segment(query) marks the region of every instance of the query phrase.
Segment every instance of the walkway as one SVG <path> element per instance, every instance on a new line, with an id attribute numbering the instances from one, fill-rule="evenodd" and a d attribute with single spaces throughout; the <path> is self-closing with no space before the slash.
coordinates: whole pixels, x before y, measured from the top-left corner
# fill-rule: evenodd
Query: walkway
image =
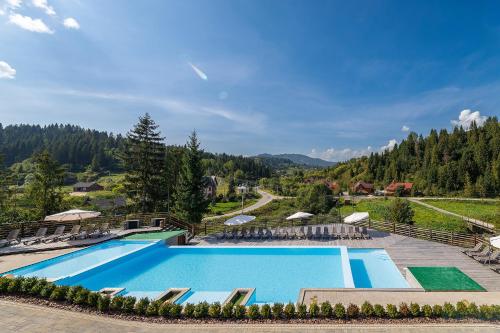
<path id="1" fill-rule="evenodd" d="M 283 199 L 282 198 L 282 197 L 274 195 L 268 192 L 259 189 L 258 192 L 261 196 L 261 198 L 254 204 L 244 208 L 242 213 L 247 213 L 257 209 L 266 205 L 273 200 Z M 241 214 L 242 210 L 240 208 L 239 210 L 231 212 L 221 215 L 212 216 L 204 218 L 203 217 L 203 221 L 207 221 L 221 218 L 225 217 L 229 217 Z"/>
<path id="2" fill-rule="evenodd" d="M 345 333 L 352 332 L 380 332 L 397 333 L 401 332 L 420 333 L 432 333 L 436 332 L 455 333 L 480 333 L 498 332 L 500 326 L 486 323 L 482 324 L 475 323 L 471 324 L 462 323 L 456 324 L 431 324 L 414 326 L 410 325 L 373 324 L 369 325 L 351 324 L 275 324 L 271 325 L 261 324 L 202 324 L 198 325 L 188 324 L 161 324 L 126 321 L 112 318 L 26 304 L 0 300 L 0 307 L 2 311 L 2 324 L 0 328 L 0 332 L 39 333 L 92 333 L 96 332 L 117 333 L 129 332 L 140 333 L 151 333 L 170 332 L 174 333 L 199 332 L 217 333 L 226 332 L 292 332 L 341 332 Z"/>

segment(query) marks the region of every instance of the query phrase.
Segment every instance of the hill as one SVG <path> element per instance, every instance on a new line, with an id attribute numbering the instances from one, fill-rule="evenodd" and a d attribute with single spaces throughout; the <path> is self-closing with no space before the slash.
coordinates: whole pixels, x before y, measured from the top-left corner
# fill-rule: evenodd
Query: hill
<path id="1" fill-rule="evenodd" d="M 267 159 L 271 163 L 293 166 L 296 165 L 317 168 L 330 167 L 336 164 L 335 162 L 331 162 L 327 161 L 317 158 L 312 158 L 308 156 L 300 154 L 261 154 L 256 156 L 260 158 Z"/>

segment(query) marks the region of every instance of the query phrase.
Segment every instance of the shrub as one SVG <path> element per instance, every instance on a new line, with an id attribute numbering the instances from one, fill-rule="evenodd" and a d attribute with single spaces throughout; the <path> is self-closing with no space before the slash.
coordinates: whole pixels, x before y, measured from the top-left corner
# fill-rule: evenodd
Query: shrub
<path id="1" fill-rule="evenodd" d="M 442 315 L 446 318 L 454 318 L 456 315 L 456 311 L 454 306 L 450 303 L 446 302 L 443 306 L 443 311 Z"/>
<path id="2" fill-rule="evenodd" d="M 7 288 L 7 292 L 10 293 L 19 293 L 21 290 L 21 286 L 24 280 L 25 279 L 21 277 L 17 277 L 13 279 L 10 279 L 9 284 Z"/>
<path id="3" fill-rule="evenodd" d="M 206 302 L 202 302 L 195 305 L 194 312 L 193 314 L 195 318 L 205 318 L 208 316 L 209 304 Z"/>
<path id="4" fill-rule="evenodd" d="M 170 311 L 172 307 L 173 304 L 169 302 L 163 302 L 160 306 L 158 310 L 158 313 L 160 316 L 168 318 L 170 315 Z"/>
<path id="5" fill-rule="evenodd" d="M 297 317 L 301 319 L 303 319 L 307 318 L 307 307 L 306 305 L 302 303 L 297 306 Z"/>
<path id="6" fill-rule="evenodd" d="M 6 293 L 10 282 L 10 279 L 4 277 L 0 277 L 0 293 Z"/>
<path id="7" fill-rule="evenodd" d="M 133 313 L 134 311 L 136 300 L 136 298 L 132 296 L 128 296 L 123 298 L 123 311 L 127 313 Z"/>
<path id="8" fill-rule="evenodd" d="M 358 306 L 354 304 L 349 304 L 349 305 L 346 310 L 346 314 L 349 319 L 358 318 L 359 316 L 360 311 Z"/>
<path id="9" fill-rule="evenodd" d="M 321 303 L 320 309 L 321 313 L 322 316 L 326 318 L 331 318 L 332 316 L 333 310 L 331 305 L 328 301 L 324 301 L 326 302 Z"/>
<path id="10" fill-rule="evenodd" d="M 73 300 L 73 303 L 79 305 L 86 305 L 90 291 L 87 289 L 80 289 L 76 294 Z"/>
<path id="11" fill-rule="evenodd" d="M 49 284 L 45 285 L 40 292 L 40 296 L 43 298 L 49 298 L 53 290 L 54 290 L 56 286 L 52 283 L 47 283 Z"/>
<path id="12" fill-rule="evenodd" d="M 222 306 L 221 315 L 223 318 L 227 319 L 232 318 L 234 305 L 233 304 L 229 302 Z"/>
<path id="13" fill-rule="evenodd" d="M 146 315 L 149 316 L 158 316 L 160 306 L 162 302 L 161 300 L 155 300 L 157 301 L 150 302 L 146 310 Z"/>
<path id="14" fill-rule="evenodd" d="M 278 319 L 282 318 L 283 314 L 283 304 L 281 303 L 274 303 L 272 307 L 272 312 L 273 318 Z"/>
<path id="15" fill-rule="evenodd" d="M 345 319 L 346 317 L 346 310 L 343 304 L 342 303 L 339 303 L 335 304 L 333 311 L 336 318 L 339 319 Z"/>
<path id="16" fill-rule="evenodd" d="M 69 289 L 69 287 L 65 286 L 56 286 L 49 297 L 50 300 L 57 301 L 61 301 L 66 299 L 66 295 Z"/>
<path id="17" fill-rule="evenodd" d="M 262 318 L 267 319 L 271 318 L 272 313 L 270 305 L 266 304 L 262 305 L 260 310 L 260 314 Z"/>
<path id="18" fill-rule="evenodd" d="M 233 312 L 234 318 L 239 319 L 245 318 L 246 312 L 246 308 L 244 305 L 238 304 L 234 306 L 234 314 Z"/>
<path id="19" fill-rule="evenodd" d="M 479 317 L 479 309 L 475 303 L 470 303 L 468 306 L 467 311 L 467 315 L 468 317 L 477 318 Z"/>
<path id="20" fill-rule="evenodd" d="M 48 283 L 45 279 L 39 279 L 33 286 L 29 292 L 30 295 L 36 296 L 40 296 L 42 289 L 46 287 Z"/>
<path id="21" fill-rule="evenodd" d="M 362 304 L 361 309 L 361 314 L 365 317 L 371 317 L 374 313 L 374 309 L 372 305 L 372 304 L 367 301 L 366 301 Z"/>
<path id="22" fill-rule="evenodd" d="M 195 307 L 192 303 L 187 303 L 184 307 L 184 311 L 183 313 L 186 318 L 192 318 L 194 317 L 194 313 Z"/>
<path id="23" fill-rule="evenodd" d="M 428 318 L 432 317 L 433 311 L 432 312 L 432 308 L 431 306 L 426 304 L 427 305 L 422 306 L 422 311 L 425 317 Z"/>
<path id="24" fill-rule="evenodd" d="M 124 301 L 124 297 L 122 296 L 116 296 L 112 298 L 110 305 L 110 310 L 119 312 L 120 311 L 123 309 Z"/>
<path id="25" fill-rule="evenodd" d="M 410 303 L 409 309 L 410 311 L 411 316 L 415 317 L 419 317 L 421 313 L 421 309 L 419 304 L 417 303 Z"/>
<path id="26" fill-rule="evenodd" d="M 181 315 L 183 311 L 183 306 L 179 304 L 173 304 L 171 308 L 170 309 L 170 317 L 173 318 L 179 318 Z"/>
<path id="27" fill-rule="evenodd" d="M 319 316 L 320 310 L 320 309 L 317 303 L 316 302 L 312 302 L 309 307 L 309 313 L 312 319 L 313 318 L 317 318 Z"/>
<path id="28" fill-rule="evenodd" d="M 35 277 L 27 277 L 29 278 L 25 278 L 21 283 L 19 291 L 25 294 L 29 294 L 31 291 L 31 290 L 35 285 L 38 281 L 39 280 Z"/>
<path id="29" fill-rule="evenodd" d="M 406 318 L 407 318 L 411 316 L 411 311 L 407 303 L 403 302 L 399 304 L 399 313 L 401 317 Z"/>
<path id="30" fill-rule="evenodd" d="M 494 310 L 493 306 L 483 305 L 482 304 L 479 308 L 479 312 L 480 318 L 484 319 L 489 320 L 493 319 L 494 315 Z"/>
<path id="31" fill-rule="evenodd" d="M 253 304 L 249 306 L 247 313 L 248 318 L 252 319 L 253 320 L 259 319 L 260 315 L 259 307 L 257 304 Z"/>
<path id="32" fill-rule="evenodd" d="M 374 313 L 376 317 L 381 318 L 385 317 L 386 313 L 385 314 L 385 310 L 383 306 L 379 304 L 375 304 L 374 307 Z"/>
<path id="33" fill-rule="evenodd" d="M 289 319 L 293 319 L 295 316 L 295 305 L 292 303 L 290 302 L 285 306 L 284 311 L 285 318 Z"/>
<path id="34" fill-rule="evenodd" d="M 100 294 L 96 292 L 90 292 L 87 297 L 87 303 L 90 307 L 95 308 L 97 307 L 97 305 Z"/>
<path id="35" fill-rule="evenodd" d="M 79 292 L 79 291 L 83 289 L 83 287 L 81 286 L 73 286 L 69 288 L 66 294 L 66 301 L 70 303 L 73 303 L 73 301 L 76 296 Z"/>
<path id="36" fill-rule="evenodd" d="M 399 314 L 398 313 L 397 307 L 393 304 L 387 304 L 386 307 L 386 312 L 388 316 L 388 317 L 393 319 L 398 317 Z"/>
<path id="37" fill-rule="evenodd" d="M 443 314 L 443 307 L 441 305 L 435 304 L 432 309 L 432 313 L 434 317 L 441 317 Z"/>
<path id="38" fill-rule="evenodd" d="M 492 305 L 493 309 L 492 308 L 493 312 L 494 318 L 495 319 L 499 320 L 500 318 L 500 305 Z"/>
<path id="39" fill-rule="evenodd" d="M 468 307 L 466 302 L 464 301 L 458 301 L 456 305 L 456 316 L 462 318 L 467 317 L 468 313 L 467 309 Z"/>
<path id="40" fill-rule="evenodd" d="M 135 305 L 134 309 L 136 314 L 140 315 L 144 315 L 150 302 L 148 298 L 146 297 L 142 298 L 135 304 Z"/>
<path id="41" fill-rule="evenodd" d="M 98 311 L 103 312 L 108 312 L 109 310 L 110 305 L 111 301 L 110 297 L 107 295 L 99 295 L 99 297 L 97 301 L 97 307 Z"/>
<path id="42" fill-rule="evenodd" d="M 219 318 L 221 315 L 221 305 L 219 302 L 215 302 L 209 306 L 208 313 L 209 317 L 212 318 Z M 258 307 L 257 310 L 258 312 Z"/>

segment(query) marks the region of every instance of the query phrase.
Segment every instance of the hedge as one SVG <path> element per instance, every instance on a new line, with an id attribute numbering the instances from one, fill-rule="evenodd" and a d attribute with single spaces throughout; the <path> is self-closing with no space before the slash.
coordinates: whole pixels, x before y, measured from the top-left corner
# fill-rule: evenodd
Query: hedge
<path id="1" fill-rule="evenodd" d="M 160 316 L 165 318 L 228 319 L 234 320 L 247 319 L 253 320 L 266 319 L 284 319 L 333 318 L 347 320 L 359 318 L 417 318 L 421 317 L 432 318 L 472 318 L 486 320 L 500 320 L 500 305 L 479 305 L 465 301 L 461 301 L 456 304 L 446 303 L 442 305 L 420 305 L 416 303 L 387 304 L 386 306 L 364 302 L 361 307 L 354 304 L 345 305 L 338 303 L 333 306 L 327 301 L 320 304 L 313 302 L 308 308 L 305 304 L 296 305 L 292 303 L 284 304 L 276 303 L 271 306 L 267 304 L 260 305 L 254 304 L 248 307 L 240 305 L 214 303 L 210 305 L 206 302 L 182 305 L 150 300 L 146 298 L 137 299 L 133 297 L 116 296 L 112 298 L 89 290 L 80 286 L 69 287 L 56 285 L 43 279 L 18 277 L 14 278 L 0 277 L 0 295 L 28 296 L 76 305 L 87 308 L 94 309 L 100 312 L 121 313 L 128 313 L 143 316 Z"/>

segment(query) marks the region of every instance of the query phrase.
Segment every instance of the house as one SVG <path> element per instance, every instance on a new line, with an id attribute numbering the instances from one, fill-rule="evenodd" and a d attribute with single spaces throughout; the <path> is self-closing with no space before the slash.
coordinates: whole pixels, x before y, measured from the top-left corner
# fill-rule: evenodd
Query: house
<path id="1" fill-rule="evenodd" d="M 249 193 L 249 187 L 248 187 L 244 185 L 241 185 L 237 187 L 236 190 L 238 194 L 244 194 Z"/>
<path id="2" fill-rule="evenodd" d="M 205 183 L 204 194 L 206 199 L 210 198 L 211 199 L 215 198 L 217 194 L 217 190 L 218 182 L 216 176 L 206 176 L 205 178 L 204 176 Z"/>
<path id="3" fill-rule="evenodd" d="M 385 189 L 385 194 L 388 195 L 395 195 L 399 188 L 401 189 L 401 195 L 410 195 L 413 187 L 413 183 L 409 182 L 398 182 L 392 181 Z"/>
<path id="4" fill-rule="evenodd" d="M 334 182 L 326 180 L 325 182 L 324 180 L 324 184 L 331 190 L 335 192 L 340 189 L 340 187 L 338 183 L 333 181 Z"/>
<path id="5" fill-rule="evenodd" d="M 76 192 L 83 192 L 100 191 L 104 189 L 104 187 L 100 185 L 95 182 L 79 182 L 74 185 L 73 186 L 73 191 Z"/>
<path id="6" fill-rule="evenodd" d="M 362 181 L 358 181 L 351 188 L 353 193 L 362 194 L 366 195 L 371 194 L 374 192 L 374 185 L 371 183 L 366 182 Z"/>

